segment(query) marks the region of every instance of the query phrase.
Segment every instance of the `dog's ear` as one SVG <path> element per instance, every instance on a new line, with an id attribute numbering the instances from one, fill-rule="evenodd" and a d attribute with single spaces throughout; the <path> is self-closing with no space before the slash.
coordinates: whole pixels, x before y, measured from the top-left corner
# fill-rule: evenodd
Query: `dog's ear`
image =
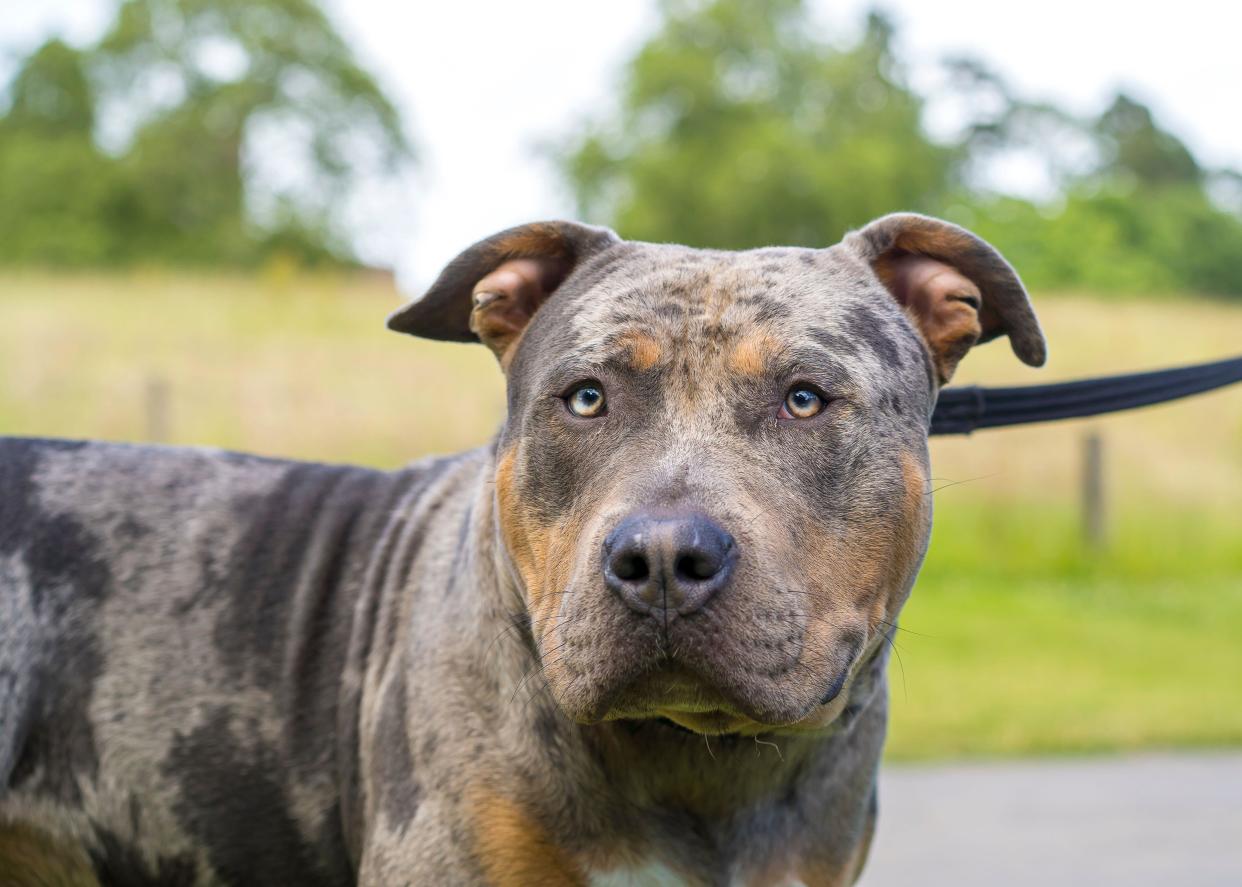
<path id="1" fill-rule="evenodd" d="M 1025 289 L 1016 272 L 995 248 L 970 232 L 954 224 L 912 213 L 889 214 L 846 236 L 844 244 L 869 264 L 883 285 L 905 309 L 929 346 L 941 384 L 947 383 L 963 355 L 976 344 L 1007 334 L 1014 352 L 1026 365 L 1041 366 L 1046 358 L 1046 342 Z"/>
<path id="2" fill-rule="evenodd" d="M 428 338 L 455 341 L 483 341 L 506 366 L 515 345 L 534 313 L 583 260 L 621 241 L 610 229 L 563 221 L 528 224 L 508 229 L 474 244 L 450 262 L 424 296 L 391 314 L 386 325 L 392 330 Z"/>

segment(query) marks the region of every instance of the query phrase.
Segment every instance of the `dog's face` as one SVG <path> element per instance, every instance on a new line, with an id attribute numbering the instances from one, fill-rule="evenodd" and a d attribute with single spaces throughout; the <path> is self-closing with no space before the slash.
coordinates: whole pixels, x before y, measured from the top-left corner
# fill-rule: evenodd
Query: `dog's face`
<path id="1" fill-rule="evenodd" d="M 392 317 L 393 328 L 439 338 L 480 338 L 494 350 L 508 373 L 509 414 L 498 445 L 495 490 L 502 544 L 520 581 L 544 675 L 563 709 L 581 722 L 659 716 L 704 733 L 821 729 L 846 707 L 853 674 L 889 633 L 926 550 L 931 517 L 926 430 L 937 392 L 963 354 L 978 341 L 1008 333 L 1020 358 L 1041 363 L 1044 343 L 1020 282 L 996 252 L 968 233 L 934 219 L 888 216 L 827 250 L 765 249 L 734 253 L 618 241 L 609 231 L 564 223 L 523 226 L 479 243 L 452 263 L 427 296 Z"/>

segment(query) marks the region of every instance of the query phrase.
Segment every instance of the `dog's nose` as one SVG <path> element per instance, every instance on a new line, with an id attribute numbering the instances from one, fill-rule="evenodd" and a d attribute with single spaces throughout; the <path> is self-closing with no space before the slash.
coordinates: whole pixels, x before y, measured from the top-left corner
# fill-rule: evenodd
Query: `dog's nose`
<path id="1" fill-rule="evenodd" d="M 667 620 L 671 614 L 686 615 L 698 609 L 728 582 L 737 558 L 736 546 L 732 537 L 716 523 L 700 513 L 658 512 L 645 511 L 632 514 L 617 525 L 604 541 L 603 570 L 606 584 L 632 609 Z"/>

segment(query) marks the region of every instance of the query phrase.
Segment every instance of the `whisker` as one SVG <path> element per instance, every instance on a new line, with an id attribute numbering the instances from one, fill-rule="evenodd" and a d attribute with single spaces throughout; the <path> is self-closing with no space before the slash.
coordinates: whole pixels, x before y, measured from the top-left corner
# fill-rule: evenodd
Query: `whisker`
<path id="1" fill-rule="evenodd" d="M 773 747 L 777 754 L 780 761 L 783 762 L 783 756 L 778 744 L 772 741 L 761 740 L 757 734 L 753 738 L 756 745 L 756 757 L 759 757 L 761 753 L 759 746 L 769 746 Z"/>
<path id="2" fill-rule="evenodd" d="M 925 491 L 925 495 L 930 495 L 948 488 L 965 484 L 998 476 L 999 472 L 992 473 L 966 479 L 950 481 L 939 486 Z"/>
<path id="3" fill-rule="evenodd" d="M 877 620 L 877 625 L 883 625 L 889 628 L 922 638 L 936 638 L 936 636 L 911 630 L 892 622 L 882 619 Z"/>

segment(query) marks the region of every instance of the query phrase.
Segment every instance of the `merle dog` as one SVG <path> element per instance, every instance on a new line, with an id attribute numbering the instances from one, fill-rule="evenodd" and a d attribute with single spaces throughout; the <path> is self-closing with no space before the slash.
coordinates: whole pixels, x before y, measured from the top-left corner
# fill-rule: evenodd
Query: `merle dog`
<path id="1" fill-rule="evenodd" d="M 885 216 L 827 249 L 768 248 L 733 253 L 623 241 L 606 229 L 554 221 L 495 234 L 454 259 L 426 296 L 389 318 L 395 331 L 489 346 L 508 377 L 508 414 L 496 440 L 479 450 L 390 472 L 280 461 L 214 451 L 14 439 L 0 441 L 0 883 L 77 885 L 849 884 L 861 869 L 876 816 L 875 777 L 886 723 L 886 645 L 926 550 L 931 517 L 926 428 L 939 388 L 973 345 L 1005 334 L 1023 362 L 1041 364 L 1045 342 L 1018 276 L 994 249 L 961 228 L 918 215 Z"/>

